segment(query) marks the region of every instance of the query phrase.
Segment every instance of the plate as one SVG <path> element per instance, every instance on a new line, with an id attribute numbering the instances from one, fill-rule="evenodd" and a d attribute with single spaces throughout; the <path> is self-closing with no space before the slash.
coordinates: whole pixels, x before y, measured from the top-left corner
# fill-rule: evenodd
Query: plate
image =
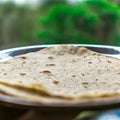
<path id="1" fill-rule="evenodd" d="M 73 109 L 79 110 L 77 109 L 82 110 L 99 109 L 103 109 L 116 108 L 120 107 L 120 97 L 106 98 L 100 98 L 90 99 L 86 99 L 81 102 L 71 103 L 65 104 L 61 103 L 49 104 L 33 102 L 29 102 L 17 99 L 16 98 L 1 94 L 0 95 L 0 105 L 10 106 L 15 107 L 19 107 L 30 108 L 46 110 L 53 110 L 51 109 L 58 110 L 64 109 L 68 110 Z M 33 45 L 35 46 L 30 46 L 20 47 L 3 50 L 0 51 L 0 62 L 5 61 L 15 56 L 31 52 L 34 52 L 47 47 L 54 46 L 59 46 L 57 45 Z M 99 45 L 94 45 L 76 44 L 67 44 L 69 47 L 69 45 L 76 46 L 85 47 L 91 50 L 107 55 L 112 56 L 118 58 L 120 58 L 120 47 L 111 46 Z"/>

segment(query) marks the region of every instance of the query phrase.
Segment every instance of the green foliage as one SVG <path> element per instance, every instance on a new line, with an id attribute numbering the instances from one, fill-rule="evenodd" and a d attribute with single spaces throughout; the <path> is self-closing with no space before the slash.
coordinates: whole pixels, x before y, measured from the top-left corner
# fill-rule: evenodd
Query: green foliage
<path id="1" fill-rule="evenodd" d="M 50 7 L 57 4 L 62 4 L 60 3 L 64 4 L 68 2 L 65 0 L 43 0 L 42 3 L 42 7 Z"/>
<path id="2" fill-rule="evenodd" d="M 48 0 L 44 0 L 44 5 L 37 8 L 33 8 L 29 6 L 25 5 L 20 6 L 10 2 L 8 3 L 0 4 L 0 47 L 1 49 L 5 48 L 18 46 L 22 45 L 43 44 L 50 44 L 77 43 L 83 43 L 90 44 L 88 43 L 97 44 L 109 44 L 120 45 L 120 27 L 119 29 L 120 21 L 120 10 L 119 6 L 115 3 L 108 2 L 107 0 L 90 0 L 85 2 L 74 4 L 70 4 L 65 0 L 51 0 L 53 1 Z M 36 38 L 36 34 L 37 32 L 37 36 Z"/>
<path id="3" fill-rule="evenodd" d="M 114 44 L 116 26 L 118 21 L 120 20 L 120 9 L 118 5 L 114 3 L 111 3 L 106 0 L 97 1 L 93 0 L 95 1 L 88 1 L 78 4 L 78 3 L 74 5 L 66 4 L 58 4 L 54 6 L 53 5 L 50 9 L 44 16 L 40 17 L 40 25 L 41 29 L 39 31 L 38 37 L 42 43 L 47 44 L 53 44 L 72 43 L 89 43 L 96 44 L 100 43 L 105 44 L 107 43 Z"/>

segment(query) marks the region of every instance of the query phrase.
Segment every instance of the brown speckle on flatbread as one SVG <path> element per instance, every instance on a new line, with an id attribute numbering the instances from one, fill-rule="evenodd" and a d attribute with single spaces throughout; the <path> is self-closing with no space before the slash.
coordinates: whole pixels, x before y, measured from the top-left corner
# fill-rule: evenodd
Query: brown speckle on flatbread
<path id="1" fill-rule="evenodd" d="M 91 54 L 94 55 L 98 55 L 95 53 Z"/>
<path id="2" fill-rule="evenodd" d="M 52 72 L 48 70 L 44 70 L 39 73 L 49 74 Z"/>
<path id="3" fill-rule="evenodd" d="M 25 64 L 26 62 L 25 61 L 21 64 Z"/>
<path id="4" fill-rule="evenodd" d="M 80 59 L 78 58 L 74 58 L 73 57 L 72 62 L 76 62 Z"/>
<path id="5" fill-rule="evenodd" d="M 63 52 L 60 53 L 58 54 L 62 56 L 65 55 L 65 53 L 61 53 Z"/>
<path id="6" fill-rule="evenodd" d="M 83 73 L 80 74 L 83 76 L 85 76 L 85 74 Z"/>
<path id="7" fill-rule="evenodd" d="M 24 76 L 27 74 L 25 73 L 19 73 L 19 75 Z"/>
<path id="8" fill-rule="evenodd" d="M 58 83 L 59 85 L 59 81 L 55 80 L 53 80 L 53 84 L 57 85 Z"/>
<path id="9" fill-rule="evenodd" d="M 108 60 L 107 59 L 107 63 L 112 63 L 112 61 Z"/>
<path id="10" fill-rule="evenodd" d="M 76 75 L 72 75 L 72 77 L 76 77 Z"/>
<path id="11" fill-rule="evenodd" d="M 86 85 L 90 84 L 87 82 L 82 82 L 82 84 Z"/>
<path id="12" fill-rule="evenodd" d="M 54 57 L 53 56 L 49 56 L 48 59 L 54 59 Z"/>
<path id="13" fill-rule="evenodd" d="M 88 57 L 84 55 L 83 58 L 87 58 Z"/>
<path id="14" fill-rule="evenodd" d="M 84 88 L 88 88 L 89 83 L 87 82 L 82 82 L 82 83 L 84 87 Z"/>
<path id="15" fill-rule="evenodd" d="M 4 64 L 10 64 L 10 62 L 9 61 L 5 61 L 5 62 L 2 63 Z"/>
<path id="16" fill-rule="evenodd" d="M 81 48 L 81 51 L 78 47 L 77 51 L 78 50 L 79 53 L 80 51 L 80 54 L 83 54 L 87 52 L 87 49 L 85 48 Z"/>
<path id="17" fill-rule="evenodd" d="M 98 81 L 100 79 L 96 78 L 95 80 Z"/>
<path id="18" fill-rule="evenodd" d="M 27 59 L 27 57 L 23 56 L 19 57 L 19 58 L 23 59 Z"/>
<path id="19" fill-rule="evenodd" d="M 46 64 L 46 66 L 55 66 L 55 64 Z"/>
<path id="20" fill-rule="evenodd" d="M 7 73 L 4 73 L 4 75 L 7 75 Z"/>
<path id="21" fill-rule="evenodd" d="M 90 61 L 87 63 L 92 64 L 92 62 Z"/>

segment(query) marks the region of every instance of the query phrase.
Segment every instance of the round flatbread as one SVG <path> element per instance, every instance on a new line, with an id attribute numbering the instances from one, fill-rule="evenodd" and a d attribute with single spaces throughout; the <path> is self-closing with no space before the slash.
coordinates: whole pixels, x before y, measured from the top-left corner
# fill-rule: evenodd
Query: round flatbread
<path id="1" fill-rule="evenodd" d="M 25 90 L 32 92 L 30 93 L 35 93 L 39 95 L 49 96 L 53 97 L 57 97 L 65 99 L 94 98 L 101 97 L 105 97 L 116 96 L 120 95 L 120 60 L 115 58 L 103 55 L 92 51 L 85 48 L 72 46 L 64 46 L 60 45 L 62 46 L 55 46 L 43 49 L 39 51 L 35 52 L 28 53 L 23 55 L 16 56 L 5 62 L 1 62 L 0 65 L 0 84 L 10 86 L 16 88 L 21 88 Z"/>

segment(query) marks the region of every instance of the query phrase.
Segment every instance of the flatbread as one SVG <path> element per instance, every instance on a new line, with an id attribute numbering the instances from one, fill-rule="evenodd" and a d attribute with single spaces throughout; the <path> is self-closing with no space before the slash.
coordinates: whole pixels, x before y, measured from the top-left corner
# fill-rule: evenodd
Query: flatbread
<path id="1" fill-rule="evenodd" d="M 115 100 L 120 99 L 120 96 L 114 96 L 116 95 L 112 96 L 114 95 L 107 97 L 98 97 L 88 98 L 86 97 L 78 99 L 65 99 L 56 97 L 46 96 L 39 94 L 38 94 L 34 92 L 29 91 L 22 89 L 21 89 L 14 87 L 9 86 L 1 84 L 0 85 L 0 98 L 4 99 L 8 99 L 8 101 L 10 97 L 11 98 L 15 100 L 22 100 L 20 101 L 25 103 L 24 104 L 27 102 L 37 103 L 41 103 L 39 105 L 43 104 L 46 105 L 57 105 L 57 106 L 62 104 L 63 105 L 68 105 L 68 106 L 72 104 L 73 105 L 84 105 L 84 103 L 88 103 L 101 102 L 105 102 L 109 100 L 109 102 Z"/>
<path id="2" fill-rule="evenodd" d="M 22 89 L 16 88 L 9 86 L 1 84 L 0 85 L 0 92 L 2 95 L 11 96 L 11 98 L 15 98 L 15 99 L 27 101 L 32 102 L 30 101 L 34 102 L 45 103 L 47 104 L 64 103 L 68 104 L 68 100 L 66 99 L 56 98 L 48 96 L 41 95 L 34 92 L 29 91 Z M 74 102 L 71 100 L 69 100 L 69 104 L 72 103 Z"/>
<path id="3" fill-rule="evenodd" d="M 1 85 L 5 85 L 13 88 L 21 88 L 25 90 L 32 92 L 30 93 L 35 93 L 38 95 L 43 95 L 51 97 L 67 99 L 71 99 L 92 98 L 105 97 L 116 96 L 120 95 L 120 60 L 118 59 L 103 55 L 92 51 L 85 48 L 72 46 L 53 46 L 39 51 L 17 56 L 5 62 L 1 62 L 0 65 L 0 83 Z"/>

